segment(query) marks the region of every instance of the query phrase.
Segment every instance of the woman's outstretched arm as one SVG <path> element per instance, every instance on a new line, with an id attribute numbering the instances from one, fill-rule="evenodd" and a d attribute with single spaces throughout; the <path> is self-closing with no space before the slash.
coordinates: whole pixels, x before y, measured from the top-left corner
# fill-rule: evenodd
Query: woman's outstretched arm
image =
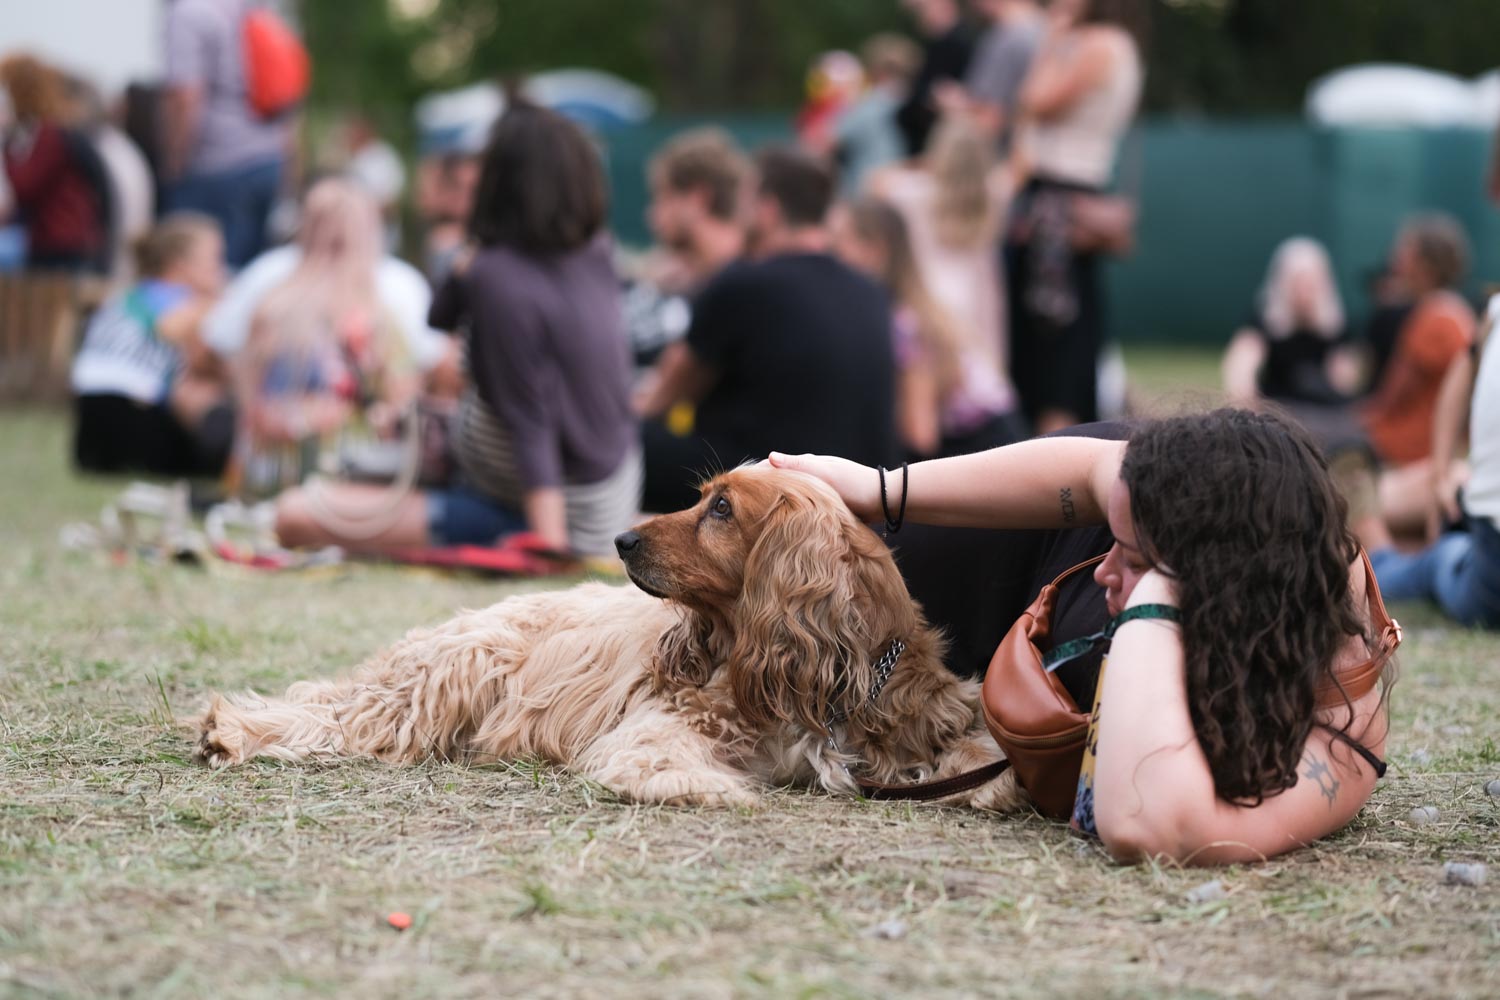
<path id="1" fill-rule="evenodd" d="M 1058 528 L 1105 523 L 1108 492 L 1118 474 L 1125 442 L 1075 437 L 1054 437 L 1033 440 L 974 454 L 911 464 L 907 477 L 906 518 L 916 523 L 983 528 Z M 771 454 L 772 467 L 804 472 L 824 480 L 839 493 L 854 514 L 869 523 L 883 518 L 879 477 L 876 469 L 833 456 Z M 903 477 L 899 469 L 886 472 L 888 502 L 893 516 L 900 507 Z"/>

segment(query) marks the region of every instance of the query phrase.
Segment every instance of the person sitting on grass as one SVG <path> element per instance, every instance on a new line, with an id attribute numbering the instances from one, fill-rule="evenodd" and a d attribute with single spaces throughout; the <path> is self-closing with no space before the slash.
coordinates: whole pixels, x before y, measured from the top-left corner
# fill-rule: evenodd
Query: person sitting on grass
<path id="1" fill-rule="evenodd" d="M 419 389 L 419 375 L 398 318 L 380 293 L 377 265 L 382 252 L 380 223 L 376 203 L 352 184 L 326 181 L 310 195 L 301 253 L 289 276 L 265 296 L 255 310 L 244 348 L 233 358 L 239 417 L 232 483 L 237 492 L 265 496 L 300 483 L 310 474 L 342 461 L 370 439 L 394 437 L 403 414 Z"/>
<path id="2" fill-rule="evenodd" d="M 1465 626 L 1500 629 L 1500 481 L 1500 353 L 1492 330 L 1500 315 L 1500 295 L 1491 299 L 1486 320 L 1473 352 L 1461 354 L 1451 366 L 1439 396 L 1434 424 L 1430 528 L 1435 540 L 1419 553 L 1403 553 L 1395 548 L 1390 537 L 1378 524 L 1363 537 L 1388 598 L 1434 601 L 1448 617 Z M 1463 436 L 1466 417 L 1470 444 L 1468 479 L 1461 489 L 1454 474 L 1454 453 Z M 1445 524 L 1453 528 L 1440 533 Z"/>
<path id="3" fill-rule="evenodd" d="M 1221 363 L 1225 393 L 1233 405 L 1257 408 L 1268 400 L 1298 412 L 1305 408 L 1346 408 L 1357 391 L 1360 365 L 1345 346 L 1345 313 L 1328 253 L 1321 243 L 1308 237 L 1293 237 L 1282 242 L 1274 253 L 1253 312 L 1235 334 Z"/>
<path id="4" fill-rule="evenodd" d="M 138 282 L 106 303 L 90 320 L 70 374 L 76 414 L 75 461 L 80 469 L 101 473 L 140 472 L 164 476 L 217 475 L 226 463 L 235 423 L 211 358 L 200 341 L 200 324 L 224 284 L 223 239 L 214 219 L 191 212 L 167 216 L 136 245 Z"/>
<path id="5" fill-rule="evenodd" d="M 478 249 L 459 267 L 434 306 L 441 323 L 467 326 L 468 363 L 473 379 L 454 416 L 450 444 L 458 477 L 444 489 L 393 495 L 390 490 L 354 483 L 286 491 L 278 500 L 276 531 L 286 546 L 337 546 L 373 554 L 415 546 L 491 545 L 507 536 L 529 531 L 549 548 L 593 558 L 614 553 L 613 538 L 632 524 L 639 511 L 641 463 L 636 424 L 630 412 L 630 362 L 607 223 L 607 190 L 599 154 L 579 127 L 550 110 L 518 101 L 499 120 L 486 150 L 469 233 Z"/>
<path id="6" fill-rule="evenodd" d="M 1365 431 L 1384 468 L 1379 481 L 1379 505 L 1390 531 L 1397 536 L 1420 537 L 1425 529 L 1430 480 L 1449 471 L 1433 467 L 1431 448 L 1434 437 L 1434 416 L 1440 388 L 1451 363 L 1471 347 L 1476 321 L 1472 309 L 1457 290 L 1467 269 L 1470 249 L 1462 227 L 1453 218 L 1439 213 L 1414 216 L 1402 226 L 1391 253 L 1391 279 L 1412 304 L 1379 380 L 1362 411 Z"/>
<path id="7" fill-rule="evenodd" d="M 1028 570 L 1047 581 L 1073 562 L 1103 554 L 1090 580 L 1076 571 L 1059 587 L 1052 642 L 1096 632 L 1102 619 L 1114 618 L 1114 642 L 1097 678 L 1064 674 L 1088 658 L 1063 663 L 1057 674 L 1079 704 L 1094 709 L 1072 820 L 1120 859 L 1163 857 L 1187 864 L 1255 861 L 1308 844 L 1347 825 L 1368 799 L 1380 774 L 1388 729 L 1387 685 L 1373 685 L 1373 671 L 1387 672 L 1397 629 L 1372 637 L 1372 620 L 1383 625 L 1383 608 L 1320 450 L 1305 430 L 1275 415 L 1222 410 L 1162 420 L 1128 430 L 1101 424 L 985 452 L 912 464 L 908 478 L 887 474 L 887 508 L 921 524 L 991 529 L 891 534 L 910 588 L 935 623 L 950 627 L 958 651 L 973 647 L 976 631 L 993 650 L 1014 616 L 1002 593 L 1022 594 Z M 771 465 L 813 474 L 835 487 L 858 518 L 877 520 L 883 508 L 878 471 L 837 457 L 773 455 Z M 967 603 L 953 595 L 957 588 L 980 597 Z"/>

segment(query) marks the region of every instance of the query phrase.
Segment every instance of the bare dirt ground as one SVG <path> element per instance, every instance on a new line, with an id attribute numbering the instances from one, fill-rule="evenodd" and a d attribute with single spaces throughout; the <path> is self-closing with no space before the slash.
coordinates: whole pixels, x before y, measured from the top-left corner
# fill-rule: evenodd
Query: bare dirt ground
<path id="1" fill-rule="evenodd" d="M 546 766 L 294 767 L 263 763 L 219 774 L 190 763 L 190 739 L 171 725 L 215 688 L 282 689 L 290 680 L 338 672 L 415 625 L 503 598 L 518 586 L 369 567 L 269 576 L 168 566 L 117 566 L 58 548 L 58 527 L 93 515 L 119 484 L 79 481 L 66 471 L 61 417 L 0 413 L 0 996 L 561 996 L 692 997 L 1039 996 L 1500 996 L 1500 802 L 1484 790 L 1500 773 L 1500 638 L 1450 629 L 1424 609 L 1396 608 L 1406 625 L 1389 773 L 1358 820 L 1340 836 L 1282 861 L 1213 871 L 1118 866 L 1058 825 L 1040 820 L 780 793 L 755 812 L 639 808 Z M 1490 882 L 1478 888 L 1442 884 L 1444 861 L 1489 862 Z M 1195 905 L 1184 894 L 1217 876 L 1225 898 Z M 1416 826 L 1409 813 L 1426 804 L 1439 810 L 1436 822 Z M 404 934 L 385 923 L 392 910 L 413 916 Z"/>

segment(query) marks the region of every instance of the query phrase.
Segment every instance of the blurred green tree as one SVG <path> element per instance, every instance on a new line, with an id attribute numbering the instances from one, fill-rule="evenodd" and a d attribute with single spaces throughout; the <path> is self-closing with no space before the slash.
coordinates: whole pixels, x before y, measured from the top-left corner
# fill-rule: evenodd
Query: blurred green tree
<path id="1" fill-rule="evenodd" d="M 897 0 L 357 0 L 299 0 L 301 17 L 315 61 L 314 107 L 364 110 L 392 130 L 405 130 L 412 100 L 429 90 L 560 66 L 587 66 L 608 70 L 645 85 L 670 112 L 789 108 L 800 102 L 806 68 L 816 52 L 837 47 L 853 49 L 876 30 L 910 30 Z M 1296 113 L 1310 80 L 1337 67 L 1364 61 L 1401 61 L 1472 75 L 1495 66 L 1500 24 L 1498 0 L 1138 0 L 1150 20 L 1147 110 L 1211 114 Z"/>

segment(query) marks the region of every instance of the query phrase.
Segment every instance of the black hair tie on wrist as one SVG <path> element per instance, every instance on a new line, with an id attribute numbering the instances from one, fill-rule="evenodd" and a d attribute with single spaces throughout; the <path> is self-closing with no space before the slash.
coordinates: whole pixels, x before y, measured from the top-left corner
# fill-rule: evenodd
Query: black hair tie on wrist
<path id="1" fill-rule="evenodd" d="M 901 469 L 903 477 L 902 486 L 902 492 L 897 515 L 892 519 L 889 505 L 886 481 L 886 471 L 883 466 L 878 466 L 881 490 L 882 510 L 884 520 L 884 527 L 883 538 L 891 533 L 898 533 L 903 524 L 907 501 L 909 473 L 907 462 L 903 462 Z"/>

